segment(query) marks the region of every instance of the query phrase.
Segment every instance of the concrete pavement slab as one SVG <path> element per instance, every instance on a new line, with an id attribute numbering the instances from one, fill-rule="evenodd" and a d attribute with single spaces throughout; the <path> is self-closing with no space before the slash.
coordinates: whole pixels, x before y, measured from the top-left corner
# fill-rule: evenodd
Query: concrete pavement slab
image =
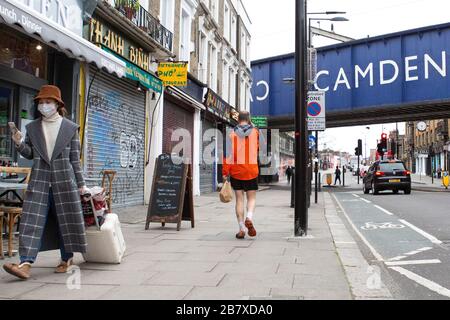
<path id="1" fill-rule="evenodd" d="M 219 286 L 222 287 L 232 287 L 241 290 L 246 287 L 279 288 L 292 288 L 294 279 L 294 274 L 264 274 L 254 273 L 252 274 L 227 274 L 221 282 Z"/>
<path id="2" fill-rule="evenodd" d="M 212 272 L 184 271 L 185 272 L 175 271 L 163 271 L 165 272 L 160 272 L 144 283 L 144 284 L 148 285 L 185 286 L 210 286 L 214 287 L 218 285 L 220 281 L 224 278 L 225 274 L 222 273 Z"/>
<path id="3" fill-rule="evenodd" d="M 193 286 L 177 286 L 173 285 L 171 286 L 135 285 L 122 285 L 113 288 L 102 295 L 99 299 L 106 300 L 181 300 L 192 290 Z"/>
<path id="4" fill-rule="evenodd" d="M 27 293 L 44 285 L 44 284 L 40 283 L 24 281 L 14 278 L 10 276 L 9 278 L 1 281 L 0 294 L 0 298 L 9 299 L 17 298 L 16 297 Z"/>
<path id="5" fill-rule="evenodd" d="M 81 285 L 79 290 L 75 289 L 71 290 L 66 285 L 60 284 L 47 284 L 40 287 L 19 296 L 18 295 L 18 299 L 29 300 L 94 300 L 98 299 L 109 291 L 113 288 L 113 286 L 101 285 Z"/>
<path id="6" fill-rule="evenodd" d="M 194 287 L 185 298 L 187 300 L 247 300 L 252 297 L 269 296 L 270 288 L 256 287 L 252 288 L 244 287 L 237 288 L 233 287 Z"/>

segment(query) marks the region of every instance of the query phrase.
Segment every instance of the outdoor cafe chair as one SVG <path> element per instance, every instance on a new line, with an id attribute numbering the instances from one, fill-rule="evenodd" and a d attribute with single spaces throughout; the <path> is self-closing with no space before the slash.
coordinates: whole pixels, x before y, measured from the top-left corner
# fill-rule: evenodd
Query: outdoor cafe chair
<path id="1" fill-rule="evenodd" d="M 11 257 L 13 252 L 13 241 L 14 227 L 15 223 L 20 217 L 22 213 L 22 207 L 23 201 L 11 200 L 6 199 L 2 199 L 0 202 L 0 211 L 7 217 L 8 225 L 7 223 L 8 231 L 8 256 Z M 19 183 L 28 184 L 30 178 L 31 172 L 31 168 L 17 167 L 0 167 L 0 172 L 8 174 L 20 174 L 25 175 L 25 178 L 21 179 Z M 11 191 L 16 194 L 17 194 L 14 189 L 12 189 L 5 192 Z M 27 189 L 23 189 L 23 197 L 25 194 Z"/>

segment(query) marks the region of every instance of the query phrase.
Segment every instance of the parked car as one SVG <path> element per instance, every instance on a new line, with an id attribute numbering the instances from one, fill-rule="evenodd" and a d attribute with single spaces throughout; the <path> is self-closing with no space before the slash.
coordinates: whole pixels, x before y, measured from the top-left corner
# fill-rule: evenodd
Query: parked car
<path id="1" fill-rule="evenodd" d="M 411 194 L 411 175 L 410 171 L 406 169 L 404 163 L 399 160 L 382 160 L 374 162 L 363 179 L 363 193 L 368 194 L 372 189 L 372 193 L 375 195 L 384 190 L 391 190 L 397 194 L 399 190 L 403 190 L 405 194 Z"/>

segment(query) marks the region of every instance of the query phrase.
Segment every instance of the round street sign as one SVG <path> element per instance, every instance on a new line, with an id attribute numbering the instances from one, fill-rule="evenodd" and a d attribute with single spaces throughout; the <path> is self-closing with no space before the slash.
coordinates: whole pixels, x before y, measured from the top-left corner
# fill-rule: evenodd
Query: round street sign
<path id="1" fill-rule="evenodd" d="M 322 110 L 321 106 L 318 102 L 314 101 L 312 102 L 310 102 L 307 107 L 307 112 L 309 116 L 314 117 L 318 116 L 321 112 Z"/>

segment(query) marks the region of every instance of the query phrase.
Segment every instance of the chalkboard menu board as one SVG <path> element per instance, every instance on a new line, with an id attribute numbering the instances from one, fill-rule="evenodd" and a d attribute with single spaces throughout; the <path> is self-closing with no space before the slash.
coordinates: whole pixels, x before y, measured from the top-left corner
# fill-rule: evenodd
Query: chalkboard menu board
<path id="1" fill-rule="evenodd" d="M 193 200 L 192 187 L 192 177 L 190 165 L 179 163 L 182 161 L 174 161 L 179 159 L 173 159 L 169 154 L 162 154 L 157 158 L 155 166 L 153 182 L 148 209 L 146 227 L 148 231 L 150 222 L 158 222 L 165 226 L 165 223 L 177 223 L 177 230 L 180 230 L 182 220 L 190 220 L 193 228 L 194 226 Z"/>

